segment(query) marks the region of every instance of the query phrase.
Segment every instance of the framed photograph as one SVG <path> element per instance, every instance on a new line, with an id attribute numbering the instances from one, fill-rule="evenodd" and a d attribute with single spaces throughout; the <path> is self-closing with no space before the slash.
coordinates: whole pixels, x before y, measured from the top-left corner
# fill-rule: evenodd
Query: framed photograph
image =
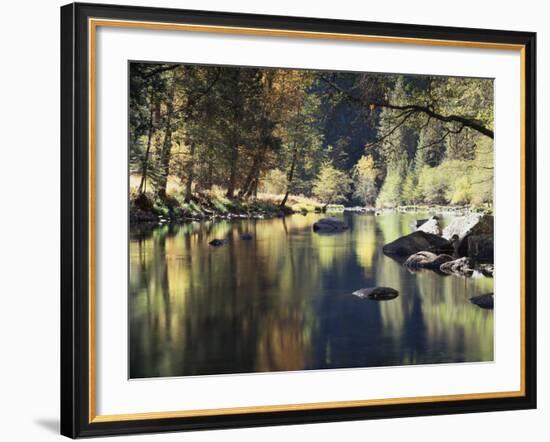
<path id="1" fill-rule="evenodd" d="M 536 203 L 535 82 L 536 38 L 535 33 L 72 3 L 61 8 L 61 433 L 73 437 L 272 425 L 536 408 Z"/>

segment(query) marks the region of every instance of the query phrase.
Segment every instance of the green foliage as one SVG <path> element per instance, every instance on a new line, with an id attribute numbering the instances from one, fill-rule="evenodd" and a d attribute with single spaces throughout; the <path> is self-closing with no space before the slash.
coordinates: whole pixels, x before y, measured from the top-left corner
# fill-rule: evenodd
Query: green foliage
<path id="1" fill-rule="evenodd" d="M 454 186 L 449 192 L 450 197 L 448 198 L 451 204 L 466 204 L 472 201 L 472 196 L 473 198 L 471 183 L 469 178 L 466 174 L 455 181 Z"/>
<path id="2" fill-rule="evenodd" d="M 416 167 L 414 163 L 411 163 L 408 170 L 402 185 L 402 193 L 401 197 L 403 204 L 409 205 L 413 205 L 417 204 L 420 200 L 420 195 L 418 189 L 418 179 L 416 171 Z"/>
<path id="3" fill-rule="evenodd" d="M 406 152 L 401 151 L 400 156 L 393 161 L 388 162 L 386 175 L 376 201 L 376 207 L 396 207 L 404 203 L 403 190 L 407 173 L 407 166 L 408 162 Z"/>
<path id="4" fill-rule="evenodd" d="M 354 187 L 355 188 L 353 196 L 362 202 L 363 204 L 372 206 L 376 199 L 377 194 L 376 181 L 380 172 L 376 168 L 372 156 L 368 155 L 363 155 L 356 164 L 353 169 Z"/>
<path id="5" fill-rule="evenodd" d="M 472 204 L 479 206 L 486 204 L 492 205 L 493 199 L 494 177 L 494 158 L 492 140 L 485 138 L 481 138 L 478 142 L 475 155 L 475 166 L 471 173 L 472 199 Z"/>
<path id="6" fill-rule="evenodd" d="M 492 187 L 493 183 L 492 164 L 492 143 L 481 143 L 476 149 L 476 160 L 446 160 L 436 167 L 425 166 L 420 170 L 418 178 L 418 192 L 419 198 L 417 202 L 422 202 L 428 204 L 443 204 L 480 206 L 484 204 L 492 205 Z"/>
<path id="7" fill-rule="evenodd" d="M 220 213 L 224 214 L 228 212 L 228 201 L 223 199 L 216 198 L 212 198 L 211 201 L 218 213 Z"/>
<path id="8" fill-rule="evenodd" d="M 445 145 L 446 133 L 444 125 L 438 122 L 434 122 L 423 127 L 420 131 L 415 161 L 416 161 L 416 167 L 419 169 L 425 165 L 432 167 L 439 165 L 442 161 L 445 155 L 446 143 Z"/>
<path id="9" fill-rule="evenodd" d="M 432 168 L 428 166 L 424 166 L 420 171 L 418 179 L 418 190 L 422 202 L 429 204 L 445 204 L 447 201 L 446 197 L 449 189 L 449 178 L 446 173 L 444 165 Z"/>
<path id="10" fill-rule="evenodd" d="M 224 213 L 252 210 L 268 198 L 290 207 L 312 211 L 318 201 L 297 202 L 292 196 L 315 197 L 325 205 L 336 203 L 389 207 L 405 204 L 467 204 L 480 206 L 493 203 L 493 143 L 489 135 L 493 127 L 493 84 L 492 80 L 391 74 L 343 73 L 284 69 L 242 68 L 158 63 L 130 63 L 129 124 L 131 191 L 146 196 L 150 211 L 163 216 L 185 213 L 203 213 L 208 210 Z M 451 115 L 461 117 L 455 121 L 443 117 Z"/>
<path id="11" fill-rule="evenodd" d="M 313 194 L 322 202 L 326 205 L 338 202 L 346 201 L 347 197 L 351 190 L 351 179 L 346 173 L 336 168 L 327 162 L 322 165 L 318 176 L 313 185 Z"/>
<path id="12" fill-rule="evenodd" d="M 282 194 L 286 191 L 288 184 L 287 174 L 279 169 L 273 169 L 267 173 L 265 177 L 262 182 L 261 189 L 262 192 L 272 194 Z"/>
<path id="13" fill-rule="evenodd" d="M 391 169 L 388 173 L 376 201 L 376 207 L 384 208 L 387 207 L 396 207 L 402 204 L 402 197 L 403 175 L 396 169 Z"/>

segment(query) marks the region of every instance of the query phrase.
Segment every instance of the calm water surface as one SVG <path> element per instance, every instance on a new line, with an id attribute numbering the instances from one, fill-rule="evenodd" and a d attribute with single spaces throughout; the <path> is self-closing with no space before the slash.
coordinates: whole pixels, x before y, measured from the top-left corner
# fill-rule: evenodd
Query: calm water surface
<path id="1" fill-rule="evenodd" d="M 340 215 L 352 227 L 346 232 L 334 235 L 320 235 L 312 232 L 312 225 L 321 215 L 293 215 L 284 219 L 199 222 L 178 226 L 162 226 L 146 232 L 133 229 L 130 240 L 130 277 L 129 306 L 130 328 L 130 378 L 380 366 L 487 361 L 493 360 L 493 311 L 481 309 L 468 301 L 469 297 L 493 291 L 493 279 L 480 276 L 467 279 L 454 276 L 443 276 L 430 272 L 410 273 L 398 263 L 382 253 L 382 245 L 412 231 L 411 222 L 427 214 L 345 214 Z M 393 300 L 377 302 L 355 297 L 351 293 L 359 288 L 387 285 L 398 290 L 401 296 Z M 217 249 L 207 244 L 213 238 L 227 238 L 229 243 Z M 253 241 L 242 241 L 239 236 L 246 231 L 254 235 Z"/>

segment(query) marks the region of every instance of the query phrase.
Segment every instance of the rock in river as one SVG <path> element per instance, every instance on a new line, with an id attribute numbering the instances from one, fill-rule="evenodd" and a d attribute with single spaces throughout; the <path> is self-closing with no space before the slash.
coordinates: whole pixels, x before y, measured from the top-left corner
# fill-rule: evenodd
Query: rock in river
<path id="1" fill-rule="evenodd" d="M 473 275 L 473 263 L 471 259 L 467 257 L 464 257 L 457 259 L 443 263 L 440 267 L 440 271 L 445 273 L 452 274 L 469 277 Z"/>
<path id="2" fill-rule="evenodd" d="M 319 220 L 313 224 L 313 231 L 320 233 L 331 233 L 340 232 L 348 229 L 348 225 L 340 219 L 333 217 L 327 217 Z"/>
<path id="3" fill-rule="evenodd" d="M 417 228 L 416 229 L 417 231 L 421 231 L 435 235 L 441 235 L 441 227 L 439 222 L 439 218 L 437 216 L 433 216 L 426 220 L 418 220 L 416 224 Z"/>
<path id="4" fill-rule="evenodd" d="M 494 262 L 494 239 L 492 234 L 481 234 L 479 235 L 472 235 L 467 238 L 468 244 L 468 255 L 476 261 L 479 262 L 490 263 Z"/>
<path id="5" fill-rule="evenodd" d="M 253 239 L 253 235 L 250 233 L 246 232 L 246 233 L 241 234 L 241 239 L 244 240 L 251 240 Z"/>
<path id="6" fill-rule="evenodd" d="M 493 309 L 494 307 L 494 297 L 493 293 L 489 293 L 470 298 L 470 302 L 476 305 L 481 308 L 486 309 Z"/>
<path id="7" fill-rule="evenodd" d="M 446 239 L 453 242 L 457 254 L 461 256 L 470 256 L 468 249 L 468 237 L 474 235 L 492 235 L 493 233 L 494 220 L 493 216 L 478 214 L 473 214 L 466 216 L 457 218 L 446 227 L 443 230 L 442 236 Z"/>
<path id="8" fill-rule="evenodd" d="M 366 298 L 372 300 L 390 300 L 395 298 L 399 295 L 398 291 L 392 288 L 388 287 L 376 287 L 372 288 L 368 288 L 360 289 L 352 293 L 354 295 L 360 298 Z"/>
<path id="9" fill-rule="evenodd" d="M 226 240 L 214 239 L 213 240 L 209 242 L 209 245 L 216 247 L 218 247 L 224 245 L 226 242 Z"/>
<path id="10" fill-rule="evenodd" d="M 478 268 L 482 275 L 483 275 L 487 277 L 493 277 L 494 275 L 494 265 L 492 264 L 480 264 Z"/>
<path id="11" fill-rule="evenodd" d="M 426 251 L 422 251 L 412 255 L 405 261 L 404 265 L 411 269 L 428 269 L 435 270 L 439 271 L 441 265 L 455 259 L 451 256 L 446 254 L 440 254 L 438 255 L 431 252 Z"/>
<path id="12" fill-rule="evenodd" d="M 388 255 L 396 257 L 406 258 L 418 252 L 427 251 L 438 254 L 443 253 L 452 253 L 453 249 L 452 245 L 449 241 L 442 237 L 421 231 L 417 231 L 397 239 L 383 246 L 383 252 Z"/>

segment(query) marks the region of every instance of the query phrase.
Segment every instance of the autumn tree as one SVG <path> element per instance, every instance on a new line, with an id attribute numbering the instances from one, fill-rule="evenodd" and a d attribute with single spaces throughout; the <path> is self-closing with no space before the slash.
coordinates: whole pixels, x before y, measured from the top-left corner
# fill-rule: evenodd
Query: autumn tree
<path id="1" fill-rule="evenodd" d="M 325 209 L 330 204 L 345 201 L 351 190 L 351 178 L 344 172 L 335 168 L 331 163 L 324 163 L 321 168 L 318 176 L 313 185 L 313 194 L 323 203 Z"/>

